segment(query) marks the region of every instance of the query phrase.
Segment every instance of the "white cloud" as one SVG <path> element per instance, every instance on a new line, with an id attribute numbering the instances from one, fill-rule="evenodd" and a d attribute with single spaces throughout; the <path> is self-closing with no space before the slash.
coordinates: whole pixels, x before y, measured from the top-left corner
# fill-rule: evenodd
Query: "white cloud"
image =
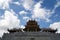
<path id="1" fill-rule="evenodd" d="M 12 2 L 12 4 L 21 5 L 26 9 L 24 10 L 32 10 L 32 8 L 35 2 L 33 1 L 35 0 L 20 0 L 16 2 Z"/>
<path id="2" fill-rule="evenodd" d="M 59 7 L 60 5 L 60 1 L 57 1 L 57 5 L 56 3 L 55 8 Z"/>
<path id="3" fill-rule="evenodd" d="M 41 8 L 41 3 L 43 2 L 39 2 L 34 5 L 34 6 L 32 18 L 38 18 L 46 20 L 47 22 L 51 21 L 49 20 L 50 14 L 51 16 L 50 10 L 44 9 L 46 8 Z"/>
<path id="4" fill-rule="evenodd" d="M 5 32 L 8 28 L 10 29 L 15 28 L 19 28 L 20 26 L 20 21 L 15 14 L 16 13 L 12 10 L 10 11 L 6 10 L 3 16 L 5 18 L 1 20 L 0 21 L 0 35 Z M 2 31 L 4 32 L 1 32 Z"/>
<path id="5" fill-rule="evenodd" d="M 13 4 L 20 5 L 21 5 L 20 2 L 13 2 Z"/>
<path id="6" fill-rule="evenodd" d="M 58 2 L 55 4 L 53 9 L 51 13 L 55 13 L 56 7 L 57 9 L 60 5 L 60 1 L 56 1 Z"/>
<path id="7" fill-rule="evenodd" d="M 12 1 L 10 0 L 0 0 L 0 8 L 5 9 L 9 8 L 9 3 Z"/>
<path id="8" fill-rule="evenodd" d="M 1 28 L 2 26 L 6 27 L 4 26 L 9 27 L 7 26 L 11 27 L 15 27 L 18 26 L 20 21 L 19 20 L 15 15 L 14 12 L 7 11 L 6 10 L 4 14 L 4 18 L 5 19 L 1 20 L 0 21 L 1 26 L 0 24 Z"/>
<path id="9" fill-rule="evenodd" d="M 32 0 L 21 0 L 16 2 L 12 2 L 12 0 L 0 0 L 0 8 L 3 9 L 8 9 L 9 7 L 9 5 L 10 3 L 19 5 L 23 5 L 23 7 L 27 10 L 31 10 L 32 5 L 33 7 L 34 1 Z M 21 2 L 20 3 L 20 1 L 21 1 Z"/>
<path id="10" fill-rule="evenodd" d="M 49 27 L 53 29 L 58 29 L 57 33 L 60 33 L 60 22 L 56 22 L 52 24 L 51 23 Z"/>
<path id="11" fill-rule="evenodd" d="M 40 4 L 44 2 L 43 1 L 41 1 L 39 2 L 34 5 L 32 18 L 39 18 L 45 20 L 47 21 L 45 22 L 50 22 L 52 20 L 48 19 L 52 16 L 53 13 L 54 15 L 56 8 L 60 6 L 60 1 L 56 1 L 58 2 L 55 4 L 53 9 L 52 10 L 44 9 L 46 8 L 41 8 L 42 5 Z"/>
<path id="12" fill-rule="evenodd" d="M 23 4 L 22 2 L 23 7 L 27 10 L 31 10 L 32 6 L 33 6 L 34 2 L 33 0 L 23 0 Z"/>
<path id="13" fill-rule="evenodd" d="M 25 26 L 23 25 L 22 24 L 20 28 L 23 28 L 24 30 Z"/>
<path id="14" fill-rule="evenodd" d="M 26 16 L 25 16 L 22 18 L 26 21 L 30 20 L 30 18 Z"/>
<path id="15" fill-rule="evenodd" d="M 19 13 L 20 15 L 25 14 L 27 14 L 27 12 L 25 11 L 20 11 Z"/>

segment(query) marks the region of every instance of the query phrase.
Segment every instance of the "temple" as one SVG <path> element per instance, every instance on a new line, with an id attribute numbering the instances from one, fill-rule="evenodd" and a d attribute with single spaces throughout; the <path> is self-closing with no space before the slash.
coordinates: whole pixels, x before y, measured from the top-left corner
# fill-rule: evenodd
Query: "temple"
<path id="1" fill-rule="evenodd" d="M 47 28 L 40 28 L 37 22 L 38 21 L 33 20 L 29 20 L 25 26 L 25 29 L 24 27 L 23 31 L 20 29 L 21 28 L 17 29 L 13 28 L 15 29 L 9 29 L 7 30 L 11 33 L 18 32 L 22 32 L 24 31 L 25 32 L 47 32 L 54 33 L 58 30 L 57 29 L 53 30 L 55 29 Z"/>
<path id="2" fill-rule="evenodd" d="M 25 26 L 25 28 L 23 29 L 20 28 L 16 29 L 18 28 L 8 29 L 9 33 L 4 33 L 2 37 L 1 39 L 0 37 L 0 40 L 60 40 L 60 34 L 56 33 L 54 33 L 58 30 L 56 29 L 46 28 L 42 28 L 38 25 L 37 21 L 33 20 L 29 20 Z"/>
<path id="3" fill-rule="evenodd" d="M 25 29 L 22 30 L 32 32 L 37 32 L 41 30 L 39 27 L 38 23 L 34 20 L 29 20 L 27 23 L 27 25 L 25 25 Z"/>

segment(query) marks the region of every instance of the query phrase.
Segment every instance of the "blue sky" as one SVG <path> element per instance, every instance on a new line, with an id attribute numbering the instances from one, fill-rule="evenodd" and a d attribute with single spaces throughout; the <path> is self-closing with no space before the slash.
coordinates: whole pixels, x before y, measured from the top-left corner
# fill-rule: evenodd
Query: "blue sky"
<path id="1" fill-rule="evenodd" d="M 0 36 L 1 34 L 2 36 L 5 31 L 7 34 L 7 29 L 10 28 L 10 29 L 13 28 L 21 28 L 19 27 L 24 28 L 24 25 L 26 25 L 26 22 L 31 19 L 34 20 L 35 19 L 38 23 L 40 26 L 40 27 L 45 28 L 49 28 L 47 27 L 54 29 L 58 28 L 56 29 L 58 29 L 58 33 L 60 33 L 60 0 L 1 0 L 0 3 Z M 3 32 L 2 33 L 2 31 L 3 31 Z"/>

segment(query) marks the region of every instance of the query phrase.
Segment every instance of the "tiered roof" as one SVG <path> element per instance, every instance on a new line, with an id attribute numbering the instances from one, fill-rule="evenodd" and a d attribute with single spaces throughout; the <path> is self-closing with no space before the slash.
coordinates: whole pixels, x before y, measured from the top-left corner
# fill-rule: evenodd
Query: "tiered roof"
<path id="1" fill-rule="evenodd" d="M 53 30 L 55 29 L 47 28 L 40 28 L 37 22 L 38 21 L 33 20 L 29 20 L 25 26 L 25 29 L 24 27 L 23 31 L 19 28 L 20 29 L 13 28 L 15 29 L 9 29 L 7 30 L 11 33 L 17 32 L 21 32 L 25 31 L 25 32 L 29 31 L 27 32 L 41 32 L 39 31 L 44 32 L 49 32 L 54 33 L 58 30 L 57 29 Z"/>
<path id="2" fill-rule="evenodd" d="M 34 20 L 29 20 L 25 26 L 24 32 L 25 31 L 32 31 L 37 32 L 35 31 L 40 31 L 40 29 L 38 23 Z"/>

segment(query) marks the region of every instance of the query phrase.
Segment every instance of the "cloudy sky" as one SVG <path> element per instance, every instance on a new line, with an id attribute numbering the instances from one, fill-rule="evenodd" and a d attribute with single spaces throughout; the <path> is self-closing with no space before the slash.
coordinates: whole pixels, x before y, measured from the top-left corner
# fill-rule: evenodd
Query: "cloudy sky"
<path id="1" fill-rule="evenodd" d="M 46 28 L 51 27 L 49 28 L 56 29 L 57 27 L 58 31 L 56 32 L 60 33 L 60 0 L 0 0 L 0 36 L 2 36 L 4 32 L 7 33 L 8 32 L 7 29 L 10 28 L 8 29 L 17 28 L 24 28 L 24 25 L 26 25 L 26 22 L 31 19 L 34 20 L 35 19 L 37 21 L 41 28 Z"/>

